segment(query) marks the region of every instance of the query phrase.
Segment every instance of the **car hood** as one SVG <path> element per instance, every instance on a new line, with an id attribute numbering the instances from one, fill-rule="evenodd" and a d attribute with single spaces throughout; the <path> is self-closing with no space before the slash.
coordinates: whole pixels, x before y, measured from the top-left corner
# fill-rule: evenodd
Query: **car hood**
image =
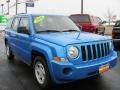
<path id="1" fill-rule="evenodd" d="M 59 32 L 53 33 L 47 32 L 49 33 L 44 33 L 36 34 L 35 37 L 46 41 L 49 42 L 63 46 L 65 46 L 71 44 L 78 44 L 83 43 L 94 42 L 106 40 L 110 40 L 112 38 L 108 36 L 103 36 L 91 33 L 83 32 L 78 33 L 80 32 Z"/>

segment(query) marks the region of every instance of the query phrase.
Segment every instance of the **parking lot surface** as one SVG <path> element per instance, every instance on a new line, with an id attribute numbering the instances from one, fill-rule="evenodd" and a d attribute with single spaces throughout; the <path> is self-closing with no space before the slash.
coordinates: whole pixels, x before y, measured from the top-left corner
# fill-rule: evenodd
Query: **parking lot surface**
<path id="1" fill-rule="evenodd" d="M 19 59 L 15 58 L 16 59 L 12 62 L 9 62 L 6 57 L 5 53 L 5 49 L 4 42 L 2 37 L 0 37 L 0 90 L 42 90 L 38 85 L 33 75 L 32 69 L 28 66 L 20 61 Z M 120 90 L 120 54 L 118 51 L 118 61 L 117 65 L 114 69 L 110 70 L 97 78 L 89 78 L 82 80 L 81 80 L 68 84 L 53 86 L 55 87 L 51 90 Z"/>

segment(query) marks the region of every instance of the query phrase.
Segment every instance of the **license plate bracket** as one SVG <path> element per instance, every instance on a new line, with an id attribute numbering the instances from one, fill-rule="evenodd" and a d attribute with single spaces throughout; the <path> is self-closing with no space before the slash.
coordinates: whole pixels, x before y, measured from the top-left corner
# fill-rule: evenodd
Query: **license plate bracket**
<path id="1" fill-rule="evenodd" d="M 106 65 L 101 65 L 99 68 L 99 73 L 101 74 L 109 70 L 109 66 L 111 65 L 107 64 L 104 64 Z"/>

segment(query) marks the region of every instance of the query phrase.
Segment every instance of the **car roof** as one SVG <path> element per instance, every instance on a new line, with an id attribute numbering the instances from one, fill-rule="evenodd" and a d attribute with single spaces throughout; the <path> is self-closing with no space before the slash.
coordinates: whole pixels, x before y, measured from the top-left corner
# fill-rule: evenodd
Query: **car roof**
<path id="1" fill-rule="evenodd" d="M 73 16 L 84 16 L 95 17 L 100 18 L 100 17 L 89 14 L 71 14 L 70 17 Z"/>
<path id="2" fill-rule="evenodd" d="M 55 16 L 65 16 L 65 15 L 53 14 L 27 14 L 21 13 L 14 16 L 36 16 L 41 15 L 45 15 L 52 16 L 50 15 Z"/>
<path id="3" fill-rule="evenodd" d="M 70 16 L 82 15 L 86 15 L 91 16 L 93 15 L 87 14 L 71 14 Z"/>

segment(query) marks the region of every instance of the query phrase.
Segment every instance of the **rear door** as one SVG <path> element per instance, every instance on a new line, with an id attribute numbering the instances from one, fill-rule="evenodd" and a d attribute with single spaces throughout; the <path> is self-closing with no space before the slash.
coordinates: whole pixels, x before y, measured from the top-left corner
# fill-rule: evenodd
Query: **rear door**
<path id="1" fill-rule="evenodd" d="M 16 50 L 17 48 L 16 43 L 17 29 L 20 18 L 18 17 L 16 17 L 12 19 L 11 18 L 8 24 L 5 32 L 7 34 L 5 34 L 7 38 L 8 42 L 8 43 L 10 46 L 10 47 L 14 54 L 16 54 Z"/>

